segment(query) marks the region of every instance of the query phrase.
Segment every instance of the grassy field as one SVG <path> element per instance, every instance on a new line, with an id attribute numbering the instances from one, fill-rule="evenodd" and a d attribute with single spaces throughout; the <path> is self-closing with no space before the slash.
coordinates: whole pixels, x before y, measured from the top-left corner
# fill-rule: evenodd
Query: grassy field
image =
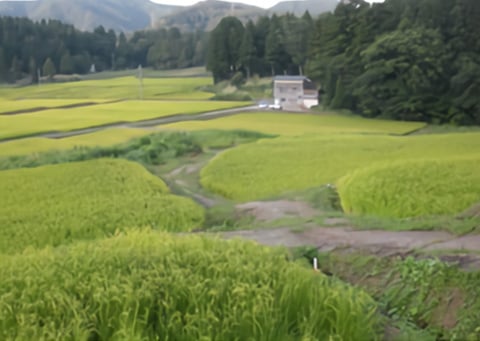
<path id="1" fill-rule="evenodd" d="M 140 92 L 139 80 L 133 76 L 108 79 L 91 80 L 63 83 L 55 83 L 18 88 L 0 88 L 0 98 L 11 99 L 123 99 L 139 99 L 141 95 L 146 99 L 182 99 L 187 98 L 193 100 L 212 98 L 213 94 L 201 91 L 199 88 L 212 84 L 212 79 L 207 77 L 177 78 L 143 78 L 143 91 Z"/>
<path id="2" fill-rule="evenodd" d="M 0 258 L 0 339 L 5 340 L 94 340 L 263 340 L 267 341 L 326 340 L 379 340 L 382 334 L 380 319 L 374 301 L 362 291 L 345 285 L 298 263 L 289 261 L 289 254 L 283 249 L 270 249 L 245 241 L 225 241 L 194 236 L 182 237 L 143 231 L 117 236 L 110 239 L 39 251 L 33 251 L 20 255 Z"/>
<path id="3" fill-rule="evenodd" d="M 115 103 L 61 110 L 49 110 L 28 114 L 20 115 L 0 116 L 0 139 L 30 135 L 43 132 L 62 131 L 66 131 L 103 125 L 111 123 L 122 122 L 131 122 L 174 115 L 185 114 L 193 114 L 230 108 L 247 105 L 245 102 L 197 101 L 128 101 Z"/>
<path id="4" fill-rule="evenodd" d="M 111 235 L 118 231 L 137 226 L 149 226 L 155 229 L 171 231 L 187 231 L 202 224 L 203 210 L 191 200 L 171 195 L 166 185 L 158 178 L 152 175 L 138 164 L 121 160 L 101 159 L 99 160 L 40 167 L 31 169 L 20 169 L 0 172 L 0 253 L 11 253 L 20 252 L 29 247 L 56 246 L 80 239 L 91 239 Z"/>
<path id="5" fill-rule="evenodd" d="M 431 159 L 445 159 L 462 156 L 479 156 L 480 144 L 480 133 L 467 133 L 465 134 L 433 135 L 422 135 L 405 137 L 353 135 L 331 135 L 276 138 L 242 146 L 220 154 L 202 170 L 202 184 L 211 191 L 238 201 L 245 201 L 271 197 L 288 191 L 301 190 L 324 184 L 334 184 L 342 177 L 355 170 L 370 166 L 376 162 L 390 162 L 409 159 L 420 160 L 427 157 Z M 472 169 L 473 173 L 480 170 Z"/>
<path id="6" fill-rule="evenodd" d="M 258 112 L 256 113 L 249 113 L 227 117 L 206 121 L 195 121 L 174 123 L 161 127 L 166 129 L 187 130 L 218 129 L 245 129 L 257 131 L 269 134 L 274 134 L 292 136 L 296 136 L 311 133 L 354 133 L 377 134 L 391 134 L 402 135 L 421 128 L 426 124 L 415 122 L 399 122 L 384 120 L 365 119 L 358 116 L 353 116 L 341 115 L 333 113 L 307 114 L 293 113 L 295 114 Z"/>
<path id="7" fill-rule="evenodd" d="M 423 160 L 391 162 L 361 169 L 354 171 L 338 181 L 338 188 L 344 212 L 366 215 L 401 218 L 431 215 L 446 215 L 455 214 L 465 210 L 474 204 L 480 202 L 480 154 L 471 159 Z"/>

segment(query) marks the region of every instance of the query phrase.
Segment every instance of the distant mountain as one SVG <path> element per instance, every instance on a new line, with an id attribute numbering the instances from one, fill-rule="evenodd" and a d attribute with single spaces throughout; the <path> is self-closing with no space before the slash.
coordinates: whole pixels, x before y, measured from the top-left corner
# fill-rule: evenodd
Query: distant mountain
<path id="1" fill-rule="evenodd" d="M 186 31 L 203 30 L 209 31 L 213 30 L 222 19 L 227 16 L 234 15 L 242 21 L 254 20 L 263 15 L 267 15 L 267 11 L 261 8 L 238 3 L 233 3 L 216 0 L 206 0 L 179 10 L 172 14 L 164 17 L 159 20 L 157 24 L 161 27 L 172 27 L 174 26 Z"/>
<path id="2" fill-rule="evenodd" d="M 335 9 L 339 2 L 338 0 L 305 0 L 301 1 L 297 0 L 295 1 L 285 1 L 281 2 L 269 9 L 269 12 L 272 13 L 283 14 L 288 12 L 300 16 L 304 14 L 307 9 L 312 16 L 317 16 L 323 13 L 331 11 Z"/>
<path id="3" fill-rule="evenodd" d="M 180 6 L 156 4 L 148 0 L 42 0 L 28 1 L 10 0 L 8 1 L 0 1 L 0 15 L 4 15 L 21 17 L 26 16 L 33 20 L 50 19 L 55 19 L 72 24 L 77 28 L 83 30 L 91 30 L 100 25 L 108 29 L 127 32 L 149 28 L 170 27 L 177 27 L 184 31 L 205 30 L 209 31 L 216 27 L 222 18 L 230 15 L 234 15 L 244 22 L 250 19 L 255 21 L 258 17 L 275 13 L 280 14 L 290 12 L 300 16 L 307 10 L 314 16 L 333 10 L 338 3 L 338 0 L 320 0 L 284 1 L 267 10 L 254 6 L 215 0 L 205 0 L 191 6 Z"/>
<path id="4" fill-rule="evenodd" d="M 33 20 L 50 19 L 56 19 L 66 23 L 72 24 L 79 29 L 84 30 L 90 30 L 102 24 L 105 28 L 121 31 L 133 31 L 156 26 L 156 22 L 159 18 L 171 14 L 181 6 L 177 6 L 156 4 L 147 0 L 38 0 L 34 1 L 0 1 L 0 15 L 17 16 L 26 16 Z"/>

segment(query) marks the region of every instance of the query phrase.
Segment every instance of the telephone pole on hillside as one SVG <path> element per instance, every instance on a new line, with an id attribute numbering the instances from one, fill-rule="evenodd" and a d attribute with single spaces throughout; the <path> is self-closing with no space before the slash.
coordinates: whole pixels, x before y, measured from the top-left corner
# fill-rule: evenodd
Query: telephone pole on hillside
<path id="1" fill-rule="evenodd" d="M 143 100 L 143 74 L 142 65 L 140 64 L 138 68 L 138 74 L 137 76 L 139 80 L 139 99 L 142 100 Z"/>

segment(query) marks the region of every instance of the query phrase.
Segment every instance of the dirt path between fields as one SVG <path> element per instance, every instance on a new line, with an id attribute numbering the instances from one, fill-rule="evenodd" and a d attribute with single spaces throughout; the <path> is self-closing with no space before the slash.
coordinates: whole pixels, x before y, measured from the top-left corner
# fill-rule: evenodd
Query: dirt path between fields
<path id="1" fill-rule="evenodd" d="M 362 230 L 354 228 L 346 217 L 328 218 L 323 219 L 324 226 L 319 226 L 314 221 L 321 212 L 304 201 L 283 199 L 270 201 L 255 201 L 235 205 L 235 211 L 237 215 L 253 217 L 253 226 L 262 226 L 266 224 L 278 222 L 272 226 L 286 226 L 224 232 L 216 234 L 228 239 L 235 238 L 241 238 L 251 240 L 267 246 L 284 246 L 289 247 L 312 246 L 323 252 L 334 251 L 350 252 L 357 251 L 380 256 L 403 256 L 418 252 L 422 252 L 426 255 L 434 253 L 446 261 L 458 262 L 463 269 L 480 269 L 480 234 L 459 236 L 443 231 L 404 231 Z M 189 196 L 207 208 L 213 207 L 219 204 L 216 199 L 198 191 L 188 180 L 197 177 L 200 170 L 204 165 L 205 161 L 183 165 L 169 172 L 166 177 L 188 192 Z M 472 217 L 480 213 L 480 206 L 474 206 L 465 212 L 465 216 Z M 291 225 L 284 219 L 299 219 Z"/>
<path id="2" fill-rule="evenodd" d="M 340 250 L 347 251 L 362 251 L 381 256 L 407 255 L 417 251 L 431 252 L 436 251 L 455 251 L 455 255 L 438 256 L 446 261 L 459 262 L 461 267 L 465 269 L 480 269 L 480 255 L 470 253 L 480 251 L 480 235 L 467 235 L 459 237 L 446 232 L 438 231 L 392 231 L 370 230 L 357 230 L 347 227 L 312 227 L 302 232 L 295 232 L 288 228 L 283 228 L 259 230 L 247 230 L 219 233 L 223 237 L 228 239 L 235 238 L 241 238 L 251 240 L 267 246 L 284 246 L 288 247 L 307 246 L 312 246 L 323 252 Z"/>

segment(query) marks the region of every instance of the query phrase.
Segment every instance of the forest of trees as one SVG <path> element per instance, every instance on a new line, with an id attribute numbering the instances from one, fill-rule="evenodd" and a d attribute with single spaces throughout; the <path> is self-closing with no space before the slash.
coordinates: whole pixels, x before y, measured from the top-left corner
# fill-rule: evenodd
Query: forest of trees
<path id="1" fill-rule="evenodd" d="M 131 37 L 127 38 L 124 33 L 118 34 L 112 30 L 106 31 L 101 25 L 92 32 L 85 32 L 77 30 L 72 26 L 53 20 L 43 20 L 37 23 L 25 18 L 0 17 L 0 81 L 13 82 L 19 78 L 30 77 L 32 82 L 36 82 L 39 69 L 42 76 L 52 76 L 57 73 L 66 74 L 76 73 L 81 74 L 88 73 L 93 63 L 97 71 L 135 68 L 139 65 L 148 66 L 160 69 L 170 69 L 204 65 L 207 51 L 208 35 L 202 32 L 194 33 L 182 33 L 177 28 L 142 31 L 135 32 Z"/>
<path id="2" fill-rule="evenodd" d="M 175 28 L 136 32 L 128 38 L 123 34 L 99 27 L 92 32 L 83 32 L 57 21 L 43 21 L 35 23 L 27 19 L 0 18 L 0 80 L 12 82 L 29 74 L 34 82 L 39 68 L 45 77 L 58 73 L 86 73 L 94 63 L 97 70 L 134 68 L 140 65 L 166 69 L 206 65 L 213 75 L 215 82 L 254 75 L 267 76 L 282 74 L 305 74 L 320 85 L 320 100 L 324 106 L 335 109 L 347 109 L 367 117 L 381 117 L 402 120 L 426 121 L 435 123 L 480 124 L 480 0 L 392 0 L 371 4 L 362 0 L 348 0 L 339 4 L 334 12 L 313 19 L 307 11 L 301 18 L 290 14 L 281 16 L 261 17 L 255 22 L 250 21 L 244 24 L 235 17 L 225 17 L 212 32 L 184 33 Z"/>
<path id="3" fill-rule="evenodd" d="M 241 71 L 246 78 L 253 73 L 261 75 L 278 74 L 300 74 L 304 71 L 321 86 L 321 100 L 323 105 L 335 109 L 347 109 L 365 116 L 441 123 L 480 124 L 480 0 L 387 0 L 383 3 L 370 4 L 362 0 L 351 0 L 340 4 L 333 13 L 324 14 L 313 21 L 307 13 L 300 19 L 289 15 L 280 17 L 262 18 L 255 23 L 250 22 L 243 26 L 236 18 L 225 18 L 212 33 L 206 66 L 212 71 L 215 81 L 227 79 Z"/>
<path id="4" fill-rule="evenodd" d="M 402 120 L 414 120 L 438 123 L 480 124 L 480 0 L 391 0 L 371 5 L 361 0 L 351 0 L 349 5 L 340 4 L 333 14 L 324 15 L 316 21 L 314 35 L 310 45 L 308 74 L 322 84 L 322 102 L 332 108 L 345 108 L 369 117 L 383 117 Z"/>
<path id="5" fill-rule="evenodd" d="M 300 19 L 291 14 L 282 16 L 262 17 L 255 23 L 249 21 L 245 26 L 235 17 L 225 17 L 211 33 L 207 58 L 207 68 L 212 71 L 215 82 L 231 78 L 236 72 L 243 72 L 246 77 L 255 74 L 262 76 L 281 74 L 302 74 L 306 62 L 310 39 L 314 28 L 314 22 L 307 11 Z"/>

